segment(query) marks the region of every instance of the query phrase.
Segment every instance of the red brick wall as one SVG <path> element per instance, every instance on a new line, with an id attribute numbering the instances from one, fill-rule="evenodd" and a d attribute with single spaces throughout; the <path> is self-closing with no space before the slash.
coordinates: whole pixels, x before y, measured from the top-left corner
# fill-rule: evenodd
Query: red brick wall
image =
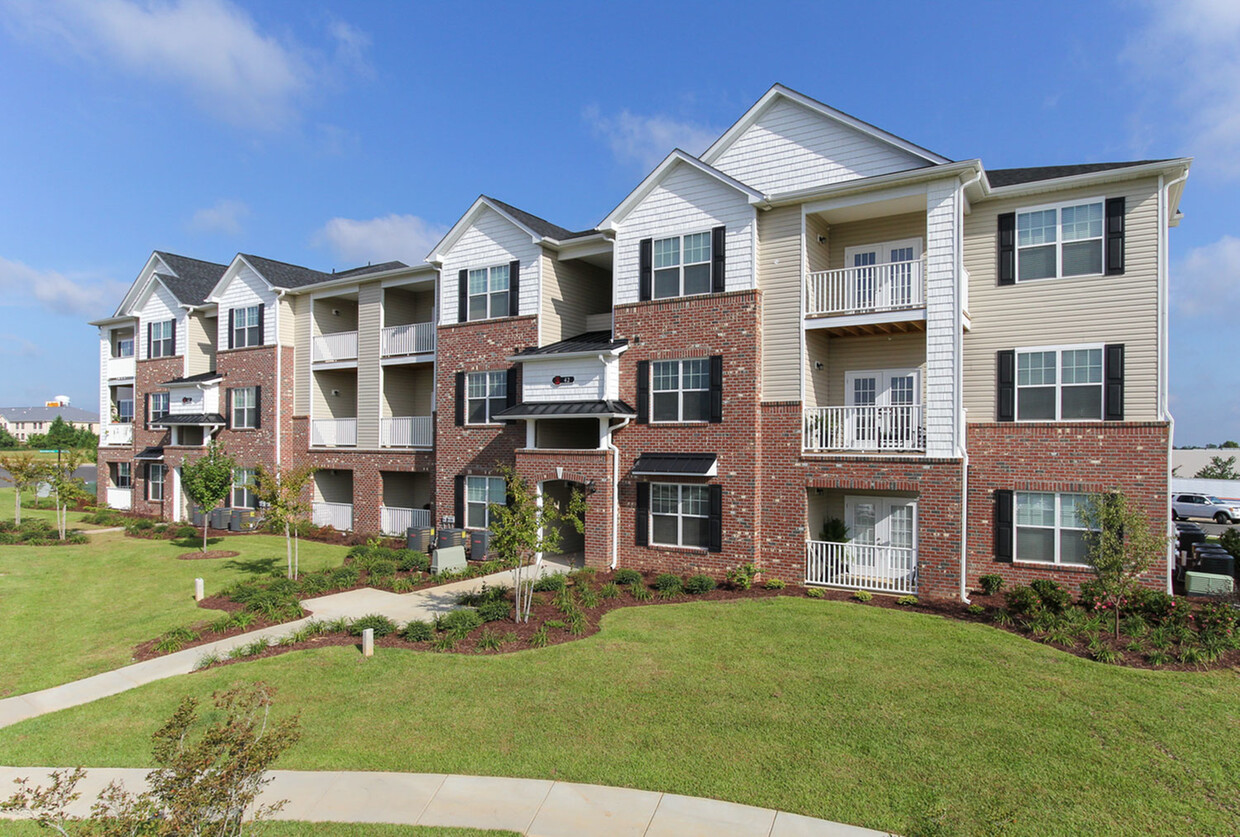
<path id="1" fill-rule="evenodd" d="M 147 429 L 148 422 L 146 395 L 152 392 L 167 392 L 164 382 L 184 376 L 184 358 L 180 356 L 164 358 L 138 360 L 135 365 L 134 396 L 134 446 L 119 458 L 109 455 L 110 461 L 132 461 L 134 454 L 149 446 L 165 445 L 171 433 L 165 429 Z M 132 510 L 138 513 L 172 520 L 171 491 L 166 492 L 168 499 L 163 502 L 146 500 L 146 464 L 134 462 L 132 468 L 133 479 Z M 107 471 L 102 466 L 99 471 L 99 485 L 102 490 L 107 479 Z"/>
<path id="2" fill-rule="evenodd" d="M 584 538 L 585 565 L 601 569 L 610 566 L 613 509 L 612 500 L 612 453 L 606 450 L 521 450 L 515 454 L 516 470 L 536 491 L 539 482 L 562 479 L 583 484 L 593 483 L 594 493 L 585 496 L 586 508 Z"/>

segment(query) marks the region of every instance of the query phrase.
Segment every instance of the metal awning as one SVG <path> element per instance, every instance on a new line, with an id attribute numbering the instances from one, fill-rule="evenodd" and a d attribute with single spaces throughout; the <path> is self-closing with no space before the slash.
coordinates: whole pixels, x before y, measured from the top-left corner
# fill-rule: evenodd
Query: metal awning
<path id="1" fill-rule="evenodd" d="M 636 411 L 624 402 L 616 400 L 593 401 L 551 402 L 523 402 L 495 413 L 492 418 L 501 420 L 559 418 L 567 418 L 636 417 Z"/>
<path id="2" fill-rule="evenodd" d="M 717 455 L 712 453 L 642 453 L 631 468 L 633 475 L 668 476 L 713 477 L 717 475 Z"/>
<path id="3" fill-rule="evenodd" d="M 227 423 L 223 415 L 216 413 L 214 414 L 171 414 L 150 422 L 152 427 L 167 427 L 173 425 L 191 425 L 222 426 Z"/>
<path id="4" fill-rule="evenodd" d="M 164 457 L 164 448 L 161 446 L 149 446 L 145 448 L 134 457 L 135 460 L 148 461 L 162 461 Z"/>

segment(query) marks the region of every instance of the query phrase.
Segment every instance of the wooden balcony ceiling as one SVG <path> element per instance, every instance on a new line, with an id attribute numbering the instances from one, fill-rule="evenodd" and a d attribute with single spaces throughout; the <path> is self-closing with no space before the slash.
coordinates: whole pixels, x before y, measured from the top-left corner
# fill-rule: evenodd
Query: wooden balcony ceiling
<path id="1" fill-rule="evenodd" d="M 925 332 L 926 324 L 924 320 L 901 321 L 866 324 L 842 325 L 824 325 L 819 327 L 821 331 L 840 336 L 860 336 L 916 332 Z M 829 318 L 810 318 L 820 320 Z"/>

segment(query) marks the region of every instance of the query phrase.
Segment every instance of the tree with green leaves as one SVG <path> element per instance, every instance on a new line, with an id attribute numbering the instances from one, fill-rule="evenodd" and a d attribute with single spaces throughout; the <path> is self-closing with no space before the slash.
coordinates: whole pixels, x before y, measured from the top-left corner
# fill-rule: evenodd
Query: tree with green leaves
<path id="1" fill-rule="evenodd" d="M 67 537 L 69 505 L 89 498 L 83 479 L 74 476 L 79 467 L 86 461 L 87 451 L 70 448 L 59 452 L 55 461 L 49 461 L 45 466 L 47 476 L 55 497 L 56 517 L 59 537 L 62 541 Z"/>
<path id="2" fill-rule="evenodd" d="M 567 509 L 561 511 L 554 503 L 546 502 L 540 504 L 533 488 L 511 468 L 501 468 L 501 474 L 506 481 L 508 500 L 506 505 L 490 504 L 489 547 L 501 561 L 512 566 L 515 603 L 515 622 L 528 622 L 532 601 L 538 555 L 558 550 L 561 543 L 561 525 L 570 525 L 579 533 L 584 530 L 585 501 L 580 492 L 573 489 Z"/>
<path id="3" fill-rule="evenodd" d="M 1114 635 L 1119 636 L 1121 607 L 1140 584 L 1140 578 L 1155 562 L 1166 557 L 1168 541 L 1165 531 L 1160 531 L 1146 514 L 1123 494 L 1117 493 L 1091 495 L 1082 512 L 1083 521 L 1086 527 L 1086 561 L 1093 569 L 1098 589 L 1098 600 L 1114 613 Z"/>
<path id="4" fill-rule="evenodd" d="M 1240 480 L 1240 472 L 1236 468 L 1236 456 L 1225 458 L 1218 456 L 1212 456 L 1209 464 L 1203 467 L 1195 474 L 1195 478 L 1202 479 L 1229 480 Z"/>
<path id="5" fill-rule="evenodd" d="M 52 448 L 63 449 L 77 446 L 78 436 L 77 430 L 66 422 L 61 415 L 56 415 L 45 434 L 47 446 Z"/>
<path id="6" fill-rule="evenodd" d="M 5 427 L 0 426 L 0 449 L 7 450 L 15 449 L 21 446 L 21 442 Z"/>
<path id="7" fill-rule="evenodd" d="M 15 523 L 20 525 L 22 492 L 31 488 L 48 478 L 47 464 L 39 460 L 32 453 L 14 453 L 12 454 L 0 454 L 0 467 L 6 473 L 1 477 L 15 487 Z"/>
<path id="8" fill-rule="evenodd" d="M 203 552 L 207 552 L 210 513 L 228 496 L 233 484 L 235 460 L 225 452 L 221 443 L 213 439 L 202 455 L 182 465 L 181 482 L 186 495 L 203 513 Z"/>
<path id="9" fill-rule="evenodd" d="M 307 465 L 269 470 L 260 465 L 256 469 L 254 489 L 255 496 L 263 508 L 269 525 L 276 529 L 283 529 L 286 542 L 287 566 L 287 578 L 296 579 L 299 574 L 299 549 L 298 524 L 306 518 L 309 507 L 306 497 L 306 489 L 315 471 L 313 466 Z"/>

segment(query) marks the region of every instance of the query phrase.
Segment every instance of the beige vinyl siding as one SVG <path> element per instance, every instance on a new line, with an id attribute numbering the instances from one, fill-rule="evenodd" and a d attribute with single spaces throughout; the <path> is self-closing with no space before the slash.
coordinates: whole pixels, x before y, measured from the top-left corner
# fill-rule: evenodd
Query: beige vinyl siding
<path id="1" fill-rule="evenodd" d="M 359 324 L 359 303 L 346 297 L 323 296 L 314 298 L 313 303 L 314 335 L 324 335 L 357 331 Z M 378 285 L 372 285 L 374 293 L 378 294 Z"/>
<path id="2" fill-rule="evenodd" d="M 294 340 L 294 377 L 295 381 L 293 402 L 295 415 L 307 417 L 310 413 L 312 383 L 311 378 L 311 333 L 312 327 L 309 298 L 305 296 L 291 297 L 294 314 L 293 320 Z"/>
<path id="3" fill-rule="evenodd" d="M 552 252 L 544 250 L 542 258 L 542 272 L 543 280 L 540 331 L 541 345 L 547 345 L 584 333 L 588 330 L 586 320 L 589 315 L 609 312 L 611 308 L 611 295 L 610 278 L 607 272 L 580 260 L 559 261 Z"/>
<path id="4" fill-rule="evenodd" d="M 1136 181 L 1060 192 L 1055 194 L 975 203 L 965 222 L 964 261 L 970 275 L 969 300 L 972 328 L 964 337 L 964 404 L 970 421 L 995 421 L 996 383 L 996 353 L 1004 349 L 1087 343 L 1121 343 L 1125 345 L 1125 419 L 1140 421 L 1157 420 L 1158 342 L 1157 179 L 1148 178 Z M 1126 197 L 1125 274 L 1121 276 L 1099 276 L 1031 281 L 1003 287 L 997 285 L 997 215 L 1024 208 L 1097 197 L 1101 199 L 1120 196 Z"/>
<path id="5" fill-rule="evenodd" d="M 432 412 L 431 405 L 431 396 L 433 384 L 433 370 L 430 364 L 422 364 L 415 366 L 386 366 L 383 371 L 382 417 L 430 416 Z"/>
<path id="6" fill-rule="evenodd" d="M 187 317 L 188 339 L 186 371 L 188 375 L 202 374 L 215 369 L 215 339 L 218 321 L 213 317 L 209 318 L 201 312 L 194 312 Z"/>
<path id="7" fill-rule="evenodd" d="M 379 440 L 380 389 L 380 331 L 382 299 L 382 287 L 377 283 L 363 284 L 359 289 L 357 306 L 358 354 L 358 370 L 357 374 L 358 396 L 357 406 L 358 418 L 357 445 L 362 448 L 378 448 Z"/>
<path id="8" fill-rule="evenodd" d="M 318 419 L 331 418 L 357 418 L 358 375 L 354 370 L 321 370 L 313 373 L 313 384 L 312 391 L 314 416 Z M 333 390 L 339 391 L 339 396 L 332 395 Z"/>
<path id="9" fill-rule="evenodd" d="M 383 326 L 386 327 L 432 321 L 434 296 L 432 291 L 413 291 L 403 288 L 394 287 L 383 290 Z"/>
<path id="10" fill-rule="evenodd" d="M 296 339 L 296 314 L 298 297 L 286 296 L 280 298 L 278 302 L 278 344 L 285 346 L 294 346 Z"/>
<path id="11" fill-rule="evenodd" d="M 925 404 L 926 360 L 926 345 L 925 334 L 920 332 L 885 334 L 853 337 L 832 337 L 827 342 L 828 369 L 827 386 L 828 403 L 816 406 L 842 406 L 846 404 L 845 377 L 848 372 L 871 370 L 898 369 L 921 369 L 921 387 L 920 402 Z"/>
<path id="12" fill-rule="evenodd" d="M 802 214 L 800 206 L 789 206 L 758 213 L 758 283 L 762 293 L 762 363 L 761 398 L 766 401 L 797 401 L 801 399 L 799 370 L 801 323 L 800 319 Z"/>
<path id="13" fill-rule="evenodd" d="M 826 269 L 836 270 L 846 267 L 845 252 L 848 247 L 873 244 L 904 239 L 916 238 L 921 240 L 923 253 L 925 248 L 926 228 L 926 213 L 910 213 L 832 225 L 830 231 L 828 265 Z"/>
<path id="14" fill-rule="evenodd" d="M 815 215 L 806 215 L 805 220 L 806 249 L 807 268 L 810 273 L 831 269 L 829 260 L 832 241 L 832 234 L 831 227 L 822 217 Z M 819 242 L 819 237 L 825 240 Z"/>

